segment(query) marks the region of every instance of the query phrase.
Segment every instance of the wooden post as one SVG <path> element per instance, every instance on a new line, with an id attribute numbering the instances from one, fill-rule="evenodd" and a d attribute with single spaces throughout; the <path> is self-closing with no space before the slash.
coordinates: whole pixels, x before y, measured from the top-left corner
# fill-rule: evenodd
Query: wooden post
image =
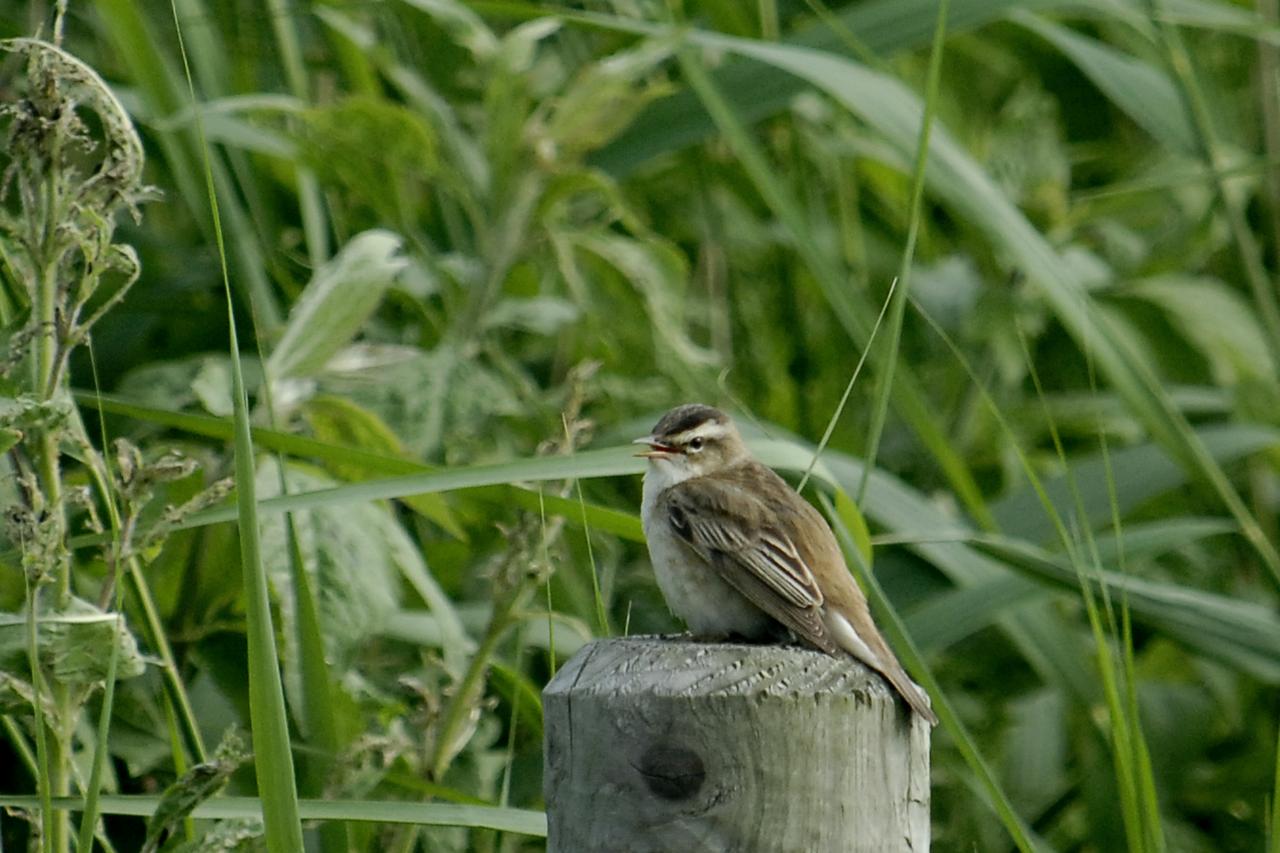
<path id="1" fill-rule="evenodd" d="M 798 648 L 637 637 L 594 641 L 574 655 L 544 690 L 545 792 L 551 853 L 646 851 L 799 851 L 928 851 L 929 841 L 929 725 L 909 712 L 881 678 L 855 661 Z"/>

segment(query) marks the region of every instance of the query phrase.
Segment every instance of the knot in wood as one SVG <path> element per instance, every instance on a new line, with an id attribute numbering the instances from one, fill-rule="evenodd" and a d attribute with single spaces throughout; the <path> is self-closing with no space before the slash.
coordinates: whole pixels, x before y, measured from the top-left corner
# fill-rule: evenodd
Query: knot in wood
<path id="1" fill-rule="evenodd" d="M 651 793 L 660 798 L 668 800 L 682 800 L 691 798 L 699 792 L 706 778 L 706 770 L 702 759 L 696 752 L 680 745 L 660 742 L 651 745 L 645 751 L 635 769 L 640 773 Z"/>

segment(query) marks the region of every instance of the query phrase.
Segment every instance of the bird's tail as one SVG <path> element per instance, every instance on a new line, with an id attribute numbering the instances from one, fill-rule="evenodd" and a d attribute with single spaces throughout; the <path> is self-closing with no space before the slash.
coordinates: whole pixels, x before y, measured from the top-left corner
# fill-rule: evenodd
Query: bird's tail
<path id="1" fill-rule="evenodd" d="M 936 715 L 932 710 L 928 694 L 917 684 L 910 677 L 895 659 L 890 658 L 886 666 L 875 667 L 912 709 L 935 727 L 939 721 Z"/>
<path id="2" fill-rule="evenodd" d="M 927 693 L 911 679 L 877 631 L 864 607 L 855 617 L 861 630 L 857 629 L 845 614 L 833 608 L 826 609 L 824 613 L 824 625 L 839 647 L 883 676 L 912 709 L 932 725 L 937 725 L 939 721 L 932 709 Z"/>

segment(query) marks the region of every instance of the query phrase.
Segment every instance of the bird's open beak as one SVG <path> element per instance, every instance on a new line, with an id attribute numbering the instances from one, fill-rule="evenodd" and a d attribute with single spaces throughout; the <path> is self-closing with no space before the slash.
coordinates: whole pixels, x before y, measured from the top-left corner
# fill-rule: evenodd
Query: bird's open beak
<path id="1" fill-rule="evenodd" d="M 638 457 L 649 458 L 665 458 L 678 454 L 679 450 L 676 448 L 658 441 L 654 436 L 650 435 L 642 438 L 637 439 L 632 442 L 634 444 L 646 445 L 648 449 L 634 454 Z"/>

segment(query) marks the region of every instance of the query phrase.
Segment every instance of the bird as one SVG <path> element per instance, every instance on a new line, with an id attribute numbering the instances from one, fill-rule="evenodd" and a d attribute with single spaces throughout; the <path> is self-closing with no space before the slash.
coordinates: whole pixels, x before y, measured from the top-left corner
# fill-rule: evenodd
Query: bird
<path id="1" fill-rule="evenodd" d="M 875 626 L 864 595 L 848 570 L 834 535 L 823 516 L 772 469 L 753 459 L 730 416 L 711 406 L 691 402 L 666 411 L 649 435 L 634 440 L 647 448 L 636 455 L 647 459 L 642 492 L 641 518 L 656 579 L 669 608 L 697 637 L 766 640 L 790 633 L 809 645 L 832 656 L 848 654 L 882 676 L 916 713 L 933 725 L 938 723 L 926 692 L 911 680 Z"/>

